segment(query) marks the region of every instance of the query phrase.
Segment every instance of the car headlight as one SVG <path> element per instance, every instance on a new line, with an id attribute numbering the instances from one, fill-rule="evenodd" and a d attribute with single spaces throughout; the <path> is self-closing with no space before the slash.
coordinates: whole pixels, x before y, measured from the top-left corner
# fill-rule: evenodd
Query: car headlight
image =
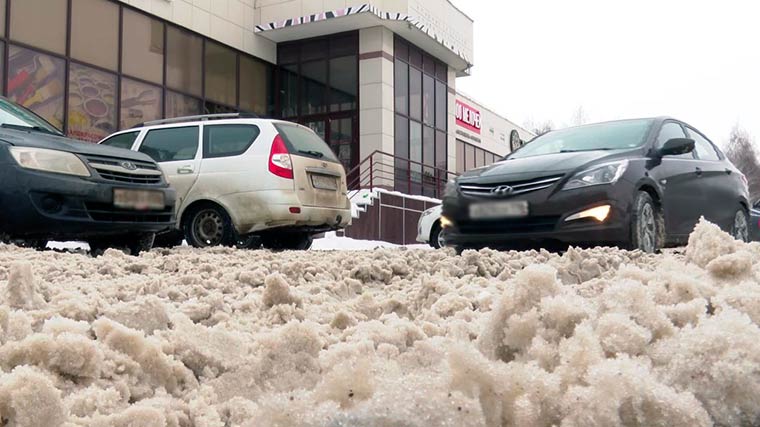
<path id="1" fill-rule="evenodd" d="M 91 175 L 86 165 L 75 155 L 71 153 L 62 151 L 38 148 L 18 147 L 10 147 L 10 153 L 17 163 L 23 168 L 63 174 L 87 177 Z"/>
<path id="2" fill-rule="evenodd" d="M 625 172 L 628 166 L 628 160 L 598 165 L 579 173 L 574 176 L 564 185 L 563 190 L 568 190 L 603 184 L 611 184 L 617 182 Z"/>

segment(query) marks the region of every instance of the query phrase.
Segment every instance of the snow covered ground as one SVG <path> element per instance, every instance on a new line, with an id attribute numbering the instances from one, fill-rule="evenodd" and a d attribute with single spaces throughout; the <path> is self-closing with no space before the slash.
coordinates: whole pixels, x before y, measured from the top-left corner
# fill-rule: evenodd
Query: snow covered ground
<path id="1" fill-rule="evenodd" d="M 470 251 L 456 257 L 452 251 L 402 248 L 274 253 L 223 248 L 156 250 L 136 258 L 111 250 L 97 259 L 79 253 L 39 252 L 0 244 L 0 418 L 4 426 L 171 426 L 175 427 L 278 426 L 691 426 L 760 424 L 760 288 L 760 243 L 741 244 L 708 223 L 699 224 L 684 253 L 672 252 L 655 256 L 603 248 L 563 253 Z"/>

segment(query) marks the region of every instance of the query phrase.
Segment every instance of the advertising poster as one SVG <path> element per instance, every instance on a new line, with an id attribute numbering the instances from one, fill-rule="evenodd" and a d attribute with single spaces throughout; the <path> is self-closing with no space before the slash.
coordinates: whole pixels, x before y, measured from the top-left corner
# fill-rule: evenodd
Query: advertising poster
<path id="1" fill-rule="evenodd" d="M 121 91 L 121 118 L 120 129 L 126 129 L 141 123 L 162 118 L 162 89 L 159 87 L 124 78 L 123 77 Z"/>
<path id="2" fill-rule="evenodd" d="M 80 140 L 96 142 L 116 131 L 117 112 L 115 107 L 116 97 L 117 79 L 114 75 L 76 64 L 72 64 L 70 69 L 68 131 L 70 136 Z"/>
<path id="3" fill-rule="evenodd" d="M 63 129 L 65 78 L 65 61 L 57 58 L 30 50 L 10 45 L 9 52 L 8 97 L 12 100 L 30 109 L 48 121 L 58 129 Z"/>

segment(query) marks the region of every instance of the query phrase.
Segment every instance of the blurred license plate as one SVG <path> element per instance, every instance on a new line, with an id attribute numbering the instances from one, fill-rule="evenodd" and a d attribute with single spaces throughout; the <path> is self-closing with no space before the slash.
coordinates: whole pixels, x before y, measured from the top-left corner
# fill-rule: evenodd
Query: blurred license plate
<path id="1" fill-rule="evenodd" d="M 334 177 L 322 175 L 317 175 L 313 174 L 311 177 L 312 183 L 314 188 L 328 190 L 338 190 L 337 179 Z"/>
<path id="2" fill-rule="evenodd" d="M 115 207 L 126 209 L 141 210 L 160 210 L 165 208 L 164 192 L 157 191 L 124 189 L 114 189 L 113 198 Z"/>
<path id="3" fill-rule="evenodd" d="M 469 208 L 470 219 L 489 219 L 512 218 L 519 218 L 528 216 L 528 201 L 500 201 L 502 202 L 481 203 L 471 204 Z"/>

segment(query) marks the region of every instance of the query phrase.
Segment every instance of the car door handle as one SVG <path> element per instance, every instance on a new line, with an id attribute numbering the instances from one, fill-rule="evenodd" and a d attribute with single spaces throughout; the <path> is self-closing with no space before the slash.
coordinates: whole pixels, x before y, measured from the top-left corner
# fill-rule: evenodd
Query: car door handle
<path id="1" fill-rule="evenodd" d="M 701 168 L 697 167 L 696 170 L 696 175 L 698 176 L 702 176 L 703 172 Z"/>
<path id="2" fill-rule="evenodd" d="M 184 166 L 178 168 L 177 171 L 178 174 L 192 174 L 194 171 L 192 167 L 193 166 Z"/>

